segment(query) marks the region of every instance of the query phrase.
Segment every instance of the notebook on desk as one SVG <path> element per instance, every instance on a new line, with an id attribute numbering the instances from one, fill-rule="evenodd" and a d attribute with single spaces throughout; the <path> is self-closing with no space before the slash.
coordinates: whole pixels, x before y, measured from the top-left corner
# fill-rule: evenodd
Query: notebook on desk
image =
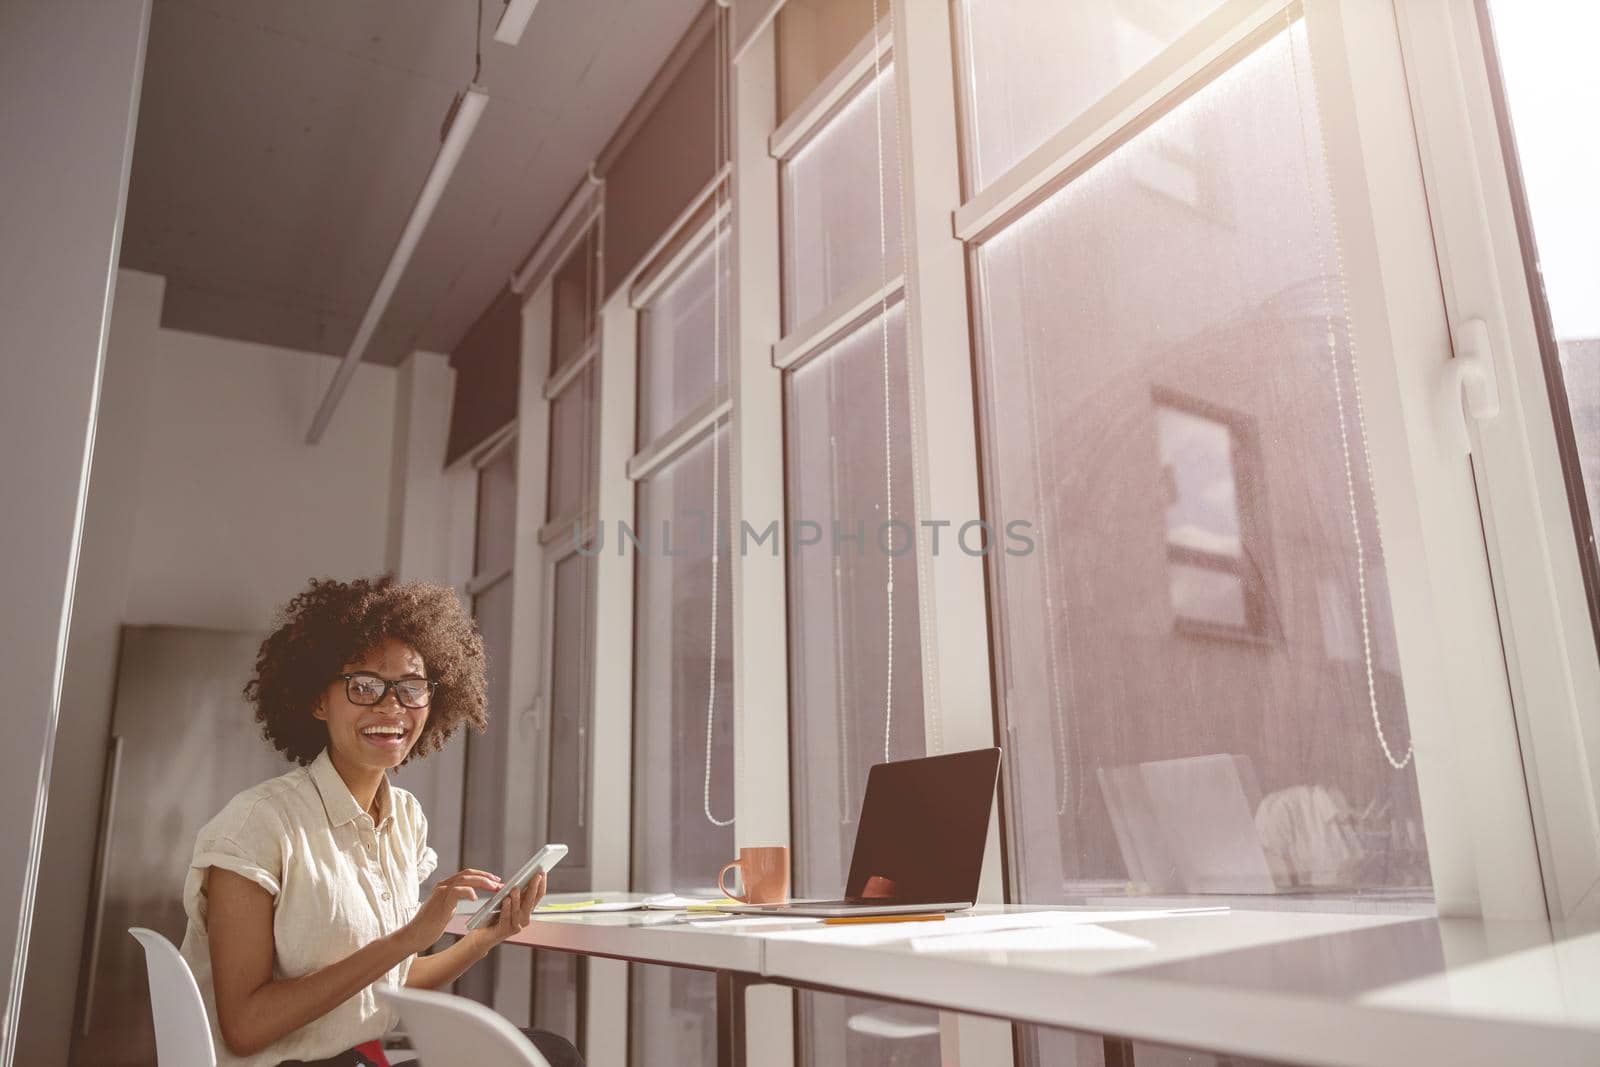
<path id="1" fill-rule="evenodd" d="M 1000 749 L 994 748 L 875 765 L 871 768 L 861 810 L 845 896 L 832 900 L 803 900 L 764 905 L 723 905 L 719 910 L 748 914 L 826 918 L 947 912 L 971 908 L 976 900 L 998 773 Z"/>

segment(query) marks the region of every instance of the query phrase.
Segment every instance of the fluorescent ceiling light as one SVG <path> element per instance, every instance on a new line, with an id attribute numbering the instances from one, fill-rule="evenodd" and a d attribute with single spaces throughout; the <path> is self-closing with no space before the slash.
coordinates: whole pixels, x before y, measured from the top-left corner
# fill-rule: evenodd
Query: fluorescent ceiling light
<path id="1" fill-rule="evenodd" d="M 519 43 L 537 3 L 537 0 L 507 0 L 506 6 L 493 36 L 495 41 L 514 46 Z"/>
<path id="2" fill-rule="evenodd" d="M 332 380 L 314 419 L 306 440 L 313 445 L 318 443 L 385 311 L 419 241 L 488 102 L 488 95 L 480 86 L 472 85 L 460 98 L 447 134 L 357 331 Z"/>

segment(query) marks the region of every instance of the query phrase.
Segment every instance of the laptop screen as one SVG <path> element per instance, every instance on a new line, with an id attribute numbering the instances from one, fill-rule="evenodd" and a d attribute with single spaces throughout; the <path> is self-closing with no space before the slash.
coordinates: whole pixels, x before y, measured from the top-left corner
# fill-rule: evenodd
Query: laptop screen
<path id="1" fill-rule="evenodd" d="M 870 769 L 845 897 L 917 902 L 959 902 L 976 900 L 1001 751 L 993 748 L 876 765 Z"/>

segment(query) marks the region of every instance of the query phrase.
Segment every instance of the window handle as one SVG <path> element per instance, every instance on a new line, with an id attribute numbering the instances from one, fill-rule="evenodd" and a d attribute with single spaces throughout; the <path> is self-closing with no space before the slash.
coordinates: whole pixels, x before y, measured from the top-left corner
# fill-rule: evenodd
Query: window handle
<path id="1" fill-rule="evenodd" d="M 1471 318 L 1460 324 L 1456 331 L 1456 353 L 1447 365 L 1443 400 L 1446 405 L 1443 421 L 1449 426 L 1455 447 L 1461 455 L 1473 452 L 1470 421 L 1485 422 L 1499 416 L 1501 401 L 1488 325 L 1480 318 Z"/>

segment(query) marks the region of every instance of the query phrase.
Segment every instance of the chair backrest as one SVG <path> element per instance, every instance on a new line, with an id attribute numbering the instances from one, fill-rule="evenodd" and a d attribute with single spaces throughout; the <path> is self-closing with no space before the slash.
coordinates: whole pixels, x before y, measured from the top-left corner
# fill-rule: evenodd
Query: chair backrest
<path id="1" fill-rule="evenodd" d="M 177 949 L 162 935 L 149 929 L 135 927 L 128 930 L 144 947 L 156 1039 L 158 1063 L 165 1067 L 216 1067 L 216 1059 L 211 1030 L 203 999 L 192 973 Z"/>
<path id="2" fill-rule="evenodd" d="M 475 1001 L 451 995 L 379 984 L 376 990 L 378 998 L 398 1013 L 423 1065 L 472 1064 L 476 1067 L 550 1067 L 548 1062 L 522 1033 L 502 1016 Z"/>

